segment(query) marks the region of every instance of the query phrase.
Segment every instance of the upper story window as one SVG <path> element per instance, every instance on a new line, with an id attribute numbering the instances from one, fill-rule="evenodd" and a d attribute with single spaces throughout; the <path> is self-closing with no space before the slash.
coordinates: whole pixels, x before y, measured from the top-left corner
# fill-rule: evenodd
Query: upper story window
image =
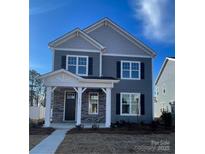
<path id="1" fill-rule="evenodd" d="M 67 55 L 67 70 L 73 73 L 83 76 L 87 76 L 88 74 L 88 57 L 86 56 L 81 56 Z"/>
<path id="2" fill-rule="evenodd" d="M 121 61 L 121 79 L 138 79 L 139 81 L 140 77 L 140 62 L 136 61 Z"/>

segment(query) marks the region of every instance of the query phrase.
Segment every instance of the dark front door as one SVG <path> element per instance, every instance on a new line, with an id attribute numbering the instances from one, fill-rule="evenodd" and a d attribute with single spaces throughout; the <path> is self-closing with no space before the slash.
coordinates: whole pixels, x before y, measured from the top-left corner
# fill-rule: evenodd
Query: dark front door
<path id="1" fill-rule="evenodd" d="M 66 93 L 65 109 L 65 120 L 75 120 L 75 107 L 76 97 L 75 93 L 67 92 Z"/>

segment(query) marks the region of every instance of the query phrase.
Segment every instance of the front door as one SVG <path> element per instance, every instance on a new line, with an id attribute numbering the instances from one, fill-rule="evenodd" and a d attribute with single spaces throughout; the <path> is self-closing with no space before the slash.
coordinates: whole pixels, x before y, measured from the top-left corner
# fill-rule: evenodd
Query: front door
<path id="1" fill-rule="evenodd" d="M 70 92 L 66 92 L 66 96 L 64 97 L 66 97 L 65 104 L 65 120 L 74 121 L 75 119 L 75 111 L 76 97 L 75 93 Z"/>

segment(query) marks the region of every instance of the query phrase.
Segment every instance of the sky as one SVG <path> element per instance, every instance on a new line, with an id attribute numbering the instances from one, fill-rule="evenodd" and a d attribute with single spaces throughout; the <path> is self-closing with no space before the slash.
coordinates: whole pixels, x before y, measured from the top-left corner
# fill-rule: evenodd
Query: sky
<path id="1" fill-rule="evenodd" d="M 48 45 L 49 42 L 66 33 L 78 27 L 82 29 L 105 17 L 109 18 L 138 39 L 155 51 L 157 55 L 153 62 L 153 69 L 154 80 L 155 80 L 163 62 L 166 57 L 171 57 L 175 56 L 175 0 L 30 0 L 29 9 L 29 68 L 34 69 L 40 73 L 43 74 L 51 71 L 52 63 L 52 55 Z"/>

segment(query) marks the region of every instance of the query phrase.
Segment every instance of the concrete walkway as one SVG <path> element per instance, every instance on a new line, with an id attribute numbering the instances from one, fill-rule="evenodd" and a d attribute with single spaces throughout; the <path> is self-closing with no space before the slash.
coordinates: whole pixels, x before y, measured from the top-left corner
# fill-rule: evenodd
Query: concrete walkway
<path id="1" fill-rule="evenodd" d="M 53 133 L 43 140 L 37 145 L 32 149 L 31 150 L 29 153 L 32 154 L 54 154 L 60 144 L 63 140 L 65 136 L 66 132 L 70 129 L 58 129 L 53 132 Z"/>

